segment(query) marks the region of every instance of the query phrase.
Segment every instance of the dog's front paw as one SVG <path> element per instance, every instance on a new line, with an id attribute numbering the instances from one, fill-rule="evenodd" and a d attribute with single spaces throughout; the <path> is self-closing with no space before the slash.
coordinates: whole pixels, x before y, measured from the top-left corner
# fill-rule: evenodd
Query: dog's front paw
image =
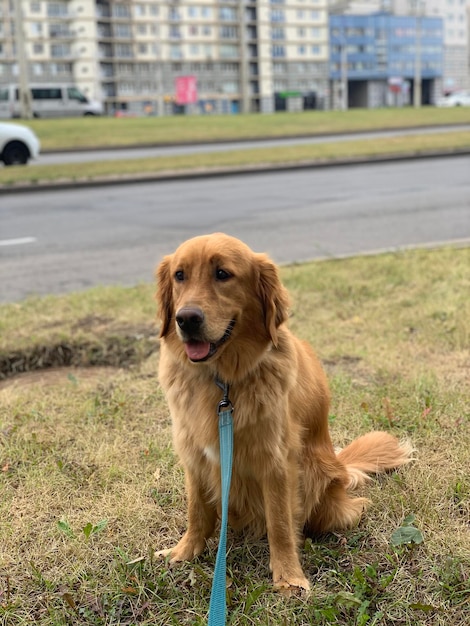
<path id="1" fill-rule="evenodd" d="M 165 549 L 154 552 L 154 558 L 161 559 L 165 559 L 171 555 L 172 550 L 171 548 L 169 549 Z"/>
<path id="2" fill-rule="evenodd" d="M 277 576 L 273 575 L 273 580 L 274 588 L 286 597 L 297 596 L 306 596 L 310 590 L 310 584 L 306 577 L 301 572 L 300 574 L 294 575 L 281 574 Z"/>
<path id="3" fill-rule="evenodd" d="M 169 563 L 172 564 L 184 561 L 189 561 L 202 553 L 205 547 L 205 541 L 192 539 L 186 535 L 185 535 L 175 547 L 158 551 L 153 554 L 157 558 L 169 558 Z"/>

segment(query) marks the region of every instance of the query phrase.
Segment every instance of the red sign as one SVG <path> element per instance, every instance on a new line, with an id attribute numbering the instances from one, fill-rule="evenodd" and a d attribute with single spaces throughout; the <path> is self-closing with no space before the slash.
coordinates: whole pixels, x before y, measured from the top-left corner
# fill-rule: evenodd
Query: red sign
<path id="1" fill-rule="evenodd" d="M 180 105 L 196 103 L 197 101 L 197 81 L 196 76 L 189 75 L 187 76 L 180 76 L 175 79 L 176 103 Z"/>

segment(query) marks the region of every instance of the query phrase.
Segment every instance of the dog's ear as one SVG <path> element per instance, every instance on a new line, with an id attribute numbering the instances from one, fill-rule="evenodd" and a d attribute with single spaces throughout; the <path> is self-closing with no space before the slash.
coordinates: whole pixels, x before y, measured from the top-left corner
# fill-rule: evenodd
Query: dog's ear
<path id="1" fill-rule="evenodd" d="M 157 287 L 156 298 L 158 305 L 158 311 L 161 322 L 160 337 L 164 337 L 168 332 L 173 314 L 172 281 L 170 271 L 170 264 L 171 256 L 165 256 L 157 268 L 155 274 L 157 281 Z"/>
<path id="2" fill-rule="evenodd" d="M 278 270 L 275 264 L 264 254 L 257 254 L 258 275 L 257 279 L 257 294 L 261 302 L 263 310 L 265 326 L 268 333 L 274 345 L 277 346 L 278 335 L 277 330 L 280 325 L 287 320 L 288 316 L 289 299 L 287 291 L 282 284 L 280 279 Z"/>

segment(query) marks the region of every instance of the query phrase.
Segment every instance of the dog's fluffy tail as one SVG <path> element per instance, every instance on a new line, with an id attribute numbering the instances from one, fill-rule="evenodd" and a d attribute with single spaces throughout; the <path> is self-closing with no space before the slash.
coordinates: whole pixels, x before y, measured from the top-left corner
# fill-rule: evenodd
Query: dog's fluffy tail
<path id="1" fill-rule="evenodd" d="M 376 430 L 356 439 L 344 449 L 337 451 L 338 459 L 346 466 L 350 479 L 348 489 L 356 489 L 370 480 L 369 474 L 376 474 L 391 470 L 412 461 L 413 446 L 408 442 L 401 442 L 393 436 L 388 433 Z"/>

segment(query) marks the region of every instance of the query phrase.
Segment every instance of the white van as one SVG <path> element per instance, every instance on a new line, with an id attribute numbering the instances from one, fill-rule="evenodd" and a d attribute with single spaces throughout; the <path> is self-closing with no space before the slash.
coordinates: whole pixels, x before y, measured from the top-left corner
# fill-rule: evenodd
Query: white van
<path id="1" fill-rule="evenodd" d="M 37 118 L 82 116 L 101 115 L 104 111 L 101 103 L 89 100 L 78 88 L 72 85 L 40 84 L 32 84 L 30 87 L 32 99 L 32 106 L 33 116 Z M 21 104 L 19 100 L 19 90 L 18 85 L 0 85 L 0 118 L 21 118 Z"/>

